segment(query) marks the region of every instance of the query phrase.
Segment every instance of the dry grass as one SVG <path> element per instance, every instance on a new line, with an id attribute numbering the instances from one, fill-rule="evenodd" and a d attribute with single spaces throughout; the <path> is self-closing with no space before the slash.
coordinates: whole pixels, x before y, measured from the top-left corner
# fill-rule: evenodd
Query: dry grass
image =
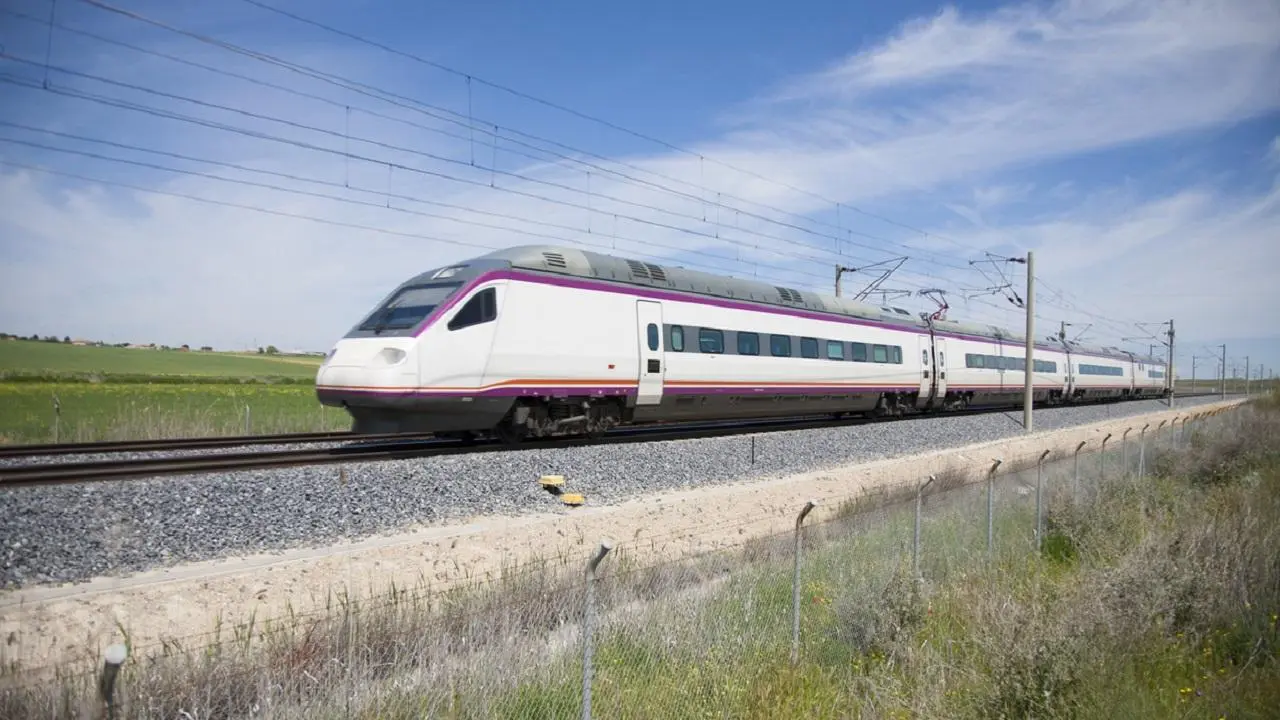
<path id="1" fill-rule="evenodd" d="M 1070 492 L 1071 456 L 1045 471 L 1046 536 L 1038 554 L 1032 541 L 1034 465 L 1000 479 L 993 558 L 986 551 L 986 484 L 953 471 L 940 473 L 926 495 L 920 581 L 910 568 L 915 489 L 864 498 L 805 530 L 800 664 L 790 664 L 793 535 L 749 540 L 739 547 L 649 568 L 622 548 L 607 559 L 597 589 L 600 611 L 593 703 L 599 717 L 1156 717 L 1195 716 L 1262 717 L 1280 702 L 1276 616 L 1280 606 L 1280 409 L 1268 401 L 1192 429 L 1184 447 L 1147 450 L 1155 476 L 1140 480 L 1114 472 L 1098 484 L 1096 460 L 1086 463 L 1088 493 Z M 319 616 L 235 629 L 220 643 L 168 649 L 153 659 L 130 661 L 121 679 L 122 717 L 416 718 L 565 717 L 579 712 L 584 558 L 563 556 L 508 570 L 494 581 L 445 594 L 403 588 L 358 602 L 339 597 Z M 0 717 L 92 717 L 92 678 L 71 678 L 0 692 Z"/>

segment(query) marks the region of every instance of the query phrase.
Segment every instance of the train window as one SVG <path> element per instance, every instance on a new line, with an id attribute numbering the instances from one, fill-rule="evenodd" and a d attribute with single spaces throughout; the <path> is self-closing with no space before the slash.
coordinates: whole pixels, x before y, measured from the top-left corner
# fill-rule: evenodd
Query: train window
<path id="1" fill-rule="evenodd" d="M 461 286 L 458 282 L 439 285 L 405 287 L 368 317 L 358 330 L 381 332 L 387 330 L 405 329 L 413 327 L 423 320 Z"/>
<path id="2" fill-rule="evenodd" d="M 938 363 L 939 361 L 939 366 L 944 368 L 946 367 L 945 362 L 945 353 L 939 352 L 938 356 L 939 358 Z"/>
<path id="3" fill-rule="evenodd" d="M 927 365 L 929 364 L 928 351 L 926 350 L 922 350 L 922 364 Z"/>
<path id="4" fill-rule="evenodd" d="M 828 359 L 833 360 L 844 360 L 844 345 L 841 341 L 831 340 L 826 341 L 826 354 Z"/>
<path id="5" fill-rule="evenodd" d="M 967 368 L 971 368 L 980 369 L 984 367 L 984 361 L 983 363 L 984 356 L 980 355 L 966 353 L 965 358 Z"/>
<path id="6" fill-rule="evenodd" d="M 673 325 L 671 328 L 670 349 L 676 352 L 683 352 L 684 348 L 684 336 L 683 327 L 678 325 Z"/>
<path id="7" fill-rule="evenodd" d="M 737 341 L 738 353 L 742 355 L 759 355 L 759 336 L 755 333 L 737 332 Z"/>
<path id="8" fill-rule="evenodd" d="M 872 354 L 873 362 L 878 363 L 888 363 L 888 348 L 884 345 L 877 345 L 872 345 Z"/>
<path id="9" fill-rule="evenodd" d="M 856 362 L 868 362 L 867 345 L 864 343 L 856 343 L 852 343 L 852 359 Z"/>
<path id="10" fill-rule="evenodd" d="M 803 337 L 801 339 L 801 353 L 803 358 L 819 358 L 818 343 L 815 338 Z"/>
<path id="11" fill-rule="evenodd" d="M 653 323 L 649 323 L 646 330 L 647 334 L 647 341 L 649 350 L 653 351 L 657 351 L 659 347 L 659 331 L 657 325 Z"/>
<path id="12" fill-rule="evenodd" d="M 462 329 L 468 327 L 493 321 L 496 317 L 496 290 L 492 288 L 487 288 L 474 296 L 459 310 L 449 322 L 447 327 L 451 331 Z"/>
<path id="13" fill-rule="evenodd" d="M 699 343 L 700 351 L 704 353 L 724 353 L 724 346 L 723 333 L 719 330 L 704 328 L 699 330 Z"/>
<path id="14" fill-rule="evenodd" d="M 891 351 L 892 362 L 895 364 L 903 364 L 902 352 L 902 348 L 899 346 L 892 346 Z"/>
<path id="15" fill-rule="evenodd" d="M 776 357 L 790 357 L 792 353 L 792 342 L 790 337 L 785 335 L 770 335 L 770 344 L 771 354 Z"/>

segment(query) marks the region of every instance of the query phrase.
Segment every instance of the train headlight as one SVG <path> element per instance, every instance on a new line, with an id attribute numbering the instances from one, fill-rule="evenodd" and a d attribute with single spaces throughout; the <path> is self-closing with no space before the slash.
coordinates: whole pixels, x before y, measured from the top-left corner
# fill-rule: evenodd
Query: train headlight
<path id="1" fill-rule="evenodd" d="M 381 350 L 376 357 L 382 364 L 389 365 L 394 365 L 400 363 L 406 358 L 407 354 L 404 350 L 398 348 L 386 347 Z"/>

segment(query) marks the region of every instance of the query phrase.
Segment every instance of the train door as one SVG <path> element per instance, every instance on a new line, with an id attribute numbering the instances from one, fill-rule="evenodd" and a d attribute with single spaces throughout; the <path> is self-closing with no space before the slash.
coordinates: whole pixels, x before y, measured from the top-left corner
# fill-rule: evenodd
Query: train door
<path id="1" fill-rule="evenodd" d="M 639 385 L 636 405 L 658 405 L 662 399 L 664 383 L 664 356 L 662 344 L 662 308 L 659 302 L 641 300 L 637 302 L 637 327 L 639 352 L 638 377 Z"/>
<path id="2" fill-rule="evenodd" d="M 947 342 L 945 338 L 936 338 L 934 343 L 935 357 L 936 383 L 936 396 L 940 402 L 946 397 L 947 391 L 947 361 L 946 354 Z"/>
<path id="3" fill-rule="evenodd" d="M 917 402 L 917 407 L 925 407 L 929 405 L 934 397 L 935 380 L 936 376 L 934 365 L 934 356 L 931 337 L 919 336 L 919 356 L 921 360 L 920 373 L 919 371 L 920 384 Z"/>

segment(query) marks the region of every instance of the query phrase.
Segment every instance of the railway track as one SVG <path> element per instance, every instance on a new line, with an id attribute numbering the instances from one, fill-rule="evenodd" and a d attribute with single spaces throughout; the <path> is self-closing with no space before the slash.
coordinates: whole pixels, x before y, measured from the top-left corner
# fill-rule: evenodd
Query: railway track
<path id="1" fill-rule="evenodd" d="M 334 431 L 264 435 L 228 436 L 141 440 L 0 446 L 0 459 L 59 455 L 162 451 L 200 449 L 214 449 L 235 447 L 371 440 L 388 440 L 431 437 L 428 433 L 410 434 L 357 434 L 350 431 Z"/>
<path id="2" fill-rule="evenodd" d="M 322 433 L 288 436 L 257 436 L 245 445 L 279 443 L 281 437 L 313 437 L 312 443 L 327 440 L 352 441 L 336 447 L 116 460 L 0 466 L 0 488 L 37 486 L 215 472 L 425 458 L 471 453 L 576 447 L 595 444 L 645 442 L 721 437 L 741 434 L 853 426 L 867 423 L 917 419 L 925 416 L 912 414 L 894 417 L 834 419 L 827 415 L 779 419 L 703 422 L 617 428 L 598 438 L 554 438 L 529 440 L 513 447 L 494 440 L 461 441 L 402 434 L 382 435 L 358 435 L 351 433 Z M 234 438 L 210 438 L 210 445 L 192 445 L 190 439 L 157 447 L 158 441 L 148 441 L 147 449 L 173 449 L 181 443 L 182 448 L 228 447 Z M 1009 408 L 948 411 L 950 417 L 1012 412 Z M 101 446 L 138 448 L 138 443 L 99 444 Z M 1201 393 L 1182 397 L 1210 396 L 1218 393 Z"/>

